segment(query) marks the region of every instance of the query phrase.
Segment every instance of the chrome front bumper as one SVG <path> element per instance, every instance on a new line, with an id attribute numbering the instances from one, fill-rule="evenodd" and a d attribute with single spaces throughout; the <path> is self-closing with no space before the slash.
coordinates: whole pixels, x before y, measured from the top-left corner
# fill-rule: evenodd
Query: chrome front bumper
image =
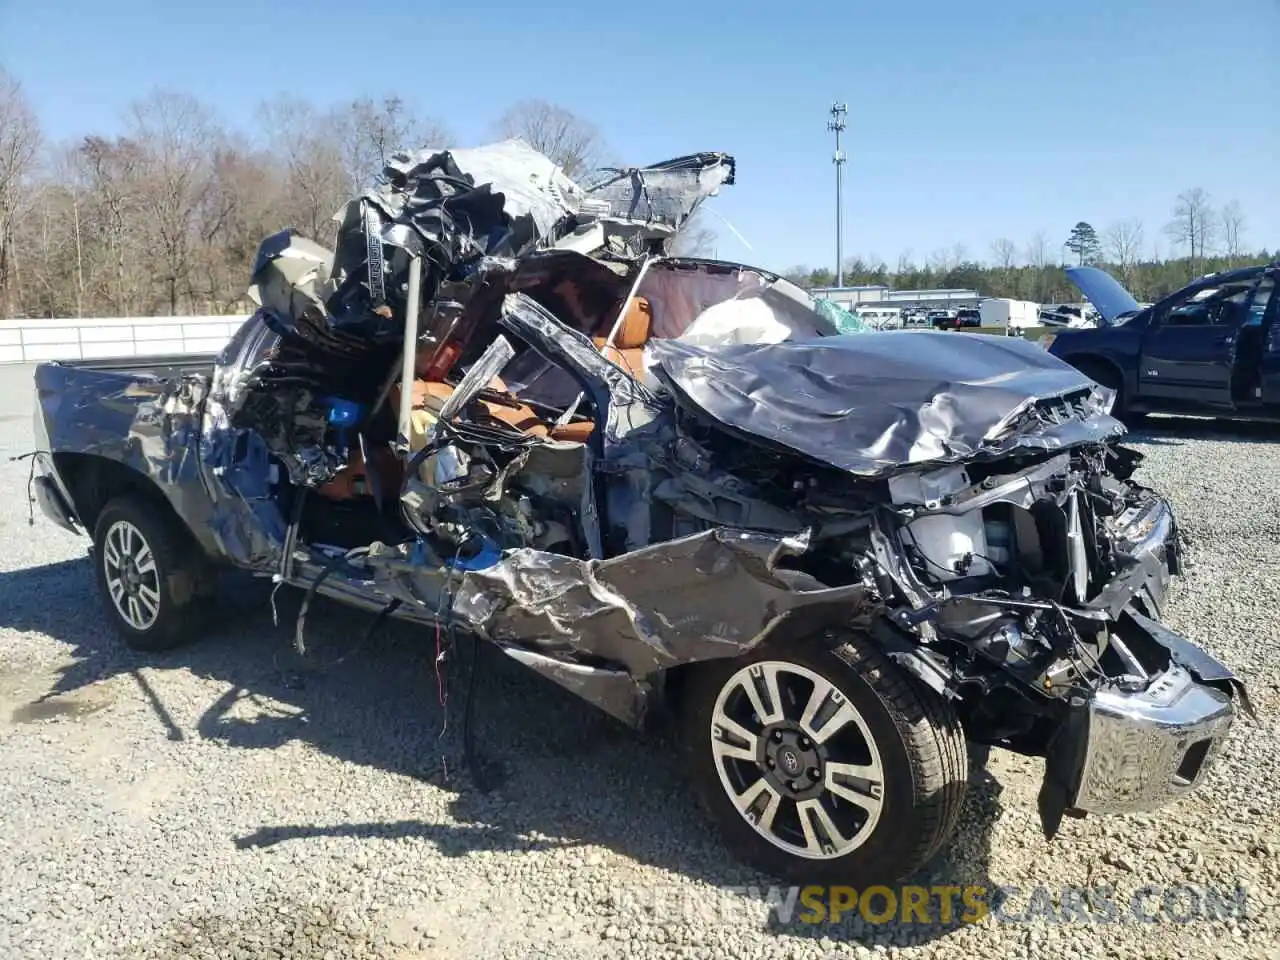
<path id="1" fill-rule="evenodd" d="M 1073 697 L 1046 751 L 1045 777 L 1037 804 L 1046 836 L 1054 836 L 1064 816 L 1137 813 L 1154 810 L 1180 798 L 1203 783 L 1228 736 L 1238 712 L 1254 716 L 1245 687 L 1226 666 L 1184 638 L 1130 607 L 1116 627 L 1124 629 L 1126 644 L 1142 646 L 1146 658 L 1160 657 L 1166 665 L 1143 681 L 1134 676 L 1104 683 L 1091 693 Z"/>
<path id="2" fill-rule="evenodd" d="M 1086 704 L 1084 750 L 1077 789 L 1069 807 L 1077 811 L 1108 814 L 1141 812 L 1156 809 L 1195 789 L 1204 778 L 1226 737 L 1236 713 L 1231 694 L 1197 681 L 1187 669 L 1174 663 L 1144 691 L 1128 693 L 1112 687 L 1099 690 Z"/>
<path id="3" fill-rule="evenodd" d="M 1202 782 L 1226 738 L 1236 714 L 1236 694 L 1248 709 L 1247 695 L 1231 671 L 1199 647 L 1138 611 L 1144 608 L 1159 617 L 1173 576 L 1181 568 L 1178 536 L 1173 511 L 1166 500 L 1158 498 L 1118 519 L 1112 531 L 1118 551 L 1127 561 L 1127 569 L 1104 588 L 1093 604 L 1130 623 L 1131 640 L 1140 640 L 1148 655 L 1158 652 L 1168 665 L 1145 681 L 1126 688 L 1120 681 L 1104 684 L 1082 701 L 1074 701 L 1065 738 L 1074 741 L 1068 751 L 1076 770 L 1067 781 L 1066 806 L 1073 813 L 1131 813 L 1153 810 L 1195 789 Z"/>

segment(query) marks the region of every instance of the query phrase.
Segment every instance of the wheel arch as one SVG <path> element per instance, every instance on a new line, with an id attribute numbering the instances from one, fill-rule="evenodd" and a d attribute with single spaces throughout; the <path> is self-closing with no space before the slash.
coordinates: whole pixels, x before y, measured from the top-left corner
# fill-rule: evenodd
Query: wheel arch
<path id="1" fill-rule="evenodd" d="M 816 604 L 795 610 L 780 619 L 754 643 L 724 656 L 681 663 L 666 669 L 659 676 L 660 682 L 656 687 L 654 701 L 650 705 L 653 718 L 679 721 L 684 692 L 695 675 L 724 659 L 732 659 L 747 653 L 764 643 L 780 647 L 823 635 L 828 630 L 845 626 L 849 618 L 849 606 L 847 600 L 825 604 Z"/>
<path id="2" fill-rule="evenodd" d="M 155 480 L 135 468 L 117 460 L 93 454 L 69 452 L 54 452 L 52 456 L 55 468 L 72 501 L 76 516 L 85 530 L 92 534 L 102 510 L 109 501 L 121 496 L 133 496 L 155 507 L 203 553 L 199 540 L 189 526 L 178 513 Z"/>
<path id="3" fill-rule="evenodd" d="M 1086 368 L 1092 368 L 1106 371 L 1114 375 L 1116 383 L 1128 390 L 1130 386 L 1128 376 L 1122 366 L 1113 358 L 1105 354 L 1094 352 L 1082 352 L 1068 355 L 1060 358 L 1087 376 L 1089 372 Z"/>

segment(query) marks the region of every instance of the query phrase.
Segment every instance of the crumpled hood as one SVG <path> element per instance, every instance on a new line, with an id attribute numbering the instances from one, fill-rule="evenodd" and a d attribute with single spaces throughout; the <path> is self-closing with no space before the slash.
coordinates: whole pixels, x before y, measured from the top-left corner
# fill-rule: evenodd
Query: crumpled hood
<path id="1" fill-rule="evenodd" d="M 654 340 L 648 347 L 652 371 L 681 404 L 715 420 L 730 431 L 793 450 L 812 459 L 867 478 L 885 476 L 910 467 L 1008 455 L 1017 451 L 1052 450 L 1121 435 L 1125 426 L 1107 414 L 1112 394 L 1029 340 L 991 335 L 901 331 L 868 333 L 765 345 L 738 345 L 703 350 L 674 340 Z"/>

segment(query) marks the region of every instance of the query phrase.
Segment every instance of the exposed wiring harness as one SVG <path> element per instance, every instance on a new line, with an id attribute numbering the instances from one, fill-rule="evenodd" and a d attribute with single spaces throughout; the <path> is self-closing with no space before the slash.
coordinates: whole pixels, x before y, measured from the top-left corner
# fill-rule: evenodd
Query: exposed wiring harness
<path id="1" fill-rule="evenodd" d="M 475 691 L 480 661 L 480 637 L 472 631 L 469 672 L 464 697 L 462 732 L 464 762 L 475 786 L 482 793 L 489 793 L 493 786 L 475 744 Z M 464 545 L 459 543 L 435 612 L 436 655 L 434 663 L 439 701 L 444 712 L 444 721 L 440 735 L 442 739 L 448 729 L 447 688 L 440 670 L 448 651 L 457 649 L 457 630 L 454 618 L 450 616 L 442 628 L 441 622 L 447 596 L 451 608 L 454 595 L 453 580 Z"/>
<path id="2" fill-rule="evenodd" d="M 295 622 L 294 649 L 302 659 L 309 660 L 305 639 L 305 626 L 311 603 L 323 582 L 343 564 L 367 556 L 370 548 L 366 546 L 355 548 L 331 558 L 310 585 L 305 595 Z M 377 616 L 358 644 L 349 651 L 322 667 L 329 668 L 342 662 L 364 647 L 372 638 L 377 630 L 400 605 L 399 600 L 392 600 Z"/>
<path id="3" fill-rule="evenodd" d="M 35 526 L 34 508 L 36 501 L 33 491 L 37 458 L 40 454 L 49 452 L 36 450 L 25 454 L 10 457 L 9 462 L 16 462 L 26 459 L 31 460 L 27 486 L 28 512 L 28 526 Z"/>
<path id="4" fill-rule="evenodd" d="M 493 786 L 477 752 L 474 741 L 474 715 L 475 689 L 480 667 L 480 637 L 473 632 L 471 647 L 471 659 L 464 710 L 463 725 L 463 742 L 464 758 L 476 788 L 482 793 L 489 793 Z"/>

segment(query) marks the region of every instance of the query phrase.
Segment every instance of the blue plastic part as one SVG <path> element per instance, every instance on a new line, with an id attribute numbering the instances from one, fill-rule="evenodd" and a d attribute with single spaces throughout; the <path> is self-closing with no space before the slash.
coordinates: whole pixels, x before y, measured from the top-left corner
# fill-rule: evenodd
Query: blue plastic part
<path id="1" fill-rule="evenodd" d="M 474 556 L 467 558 L 452 558 L 445 563 L 454 569 L 462 571 L 474 571 L 488 568 L 498 563 L 501 559 L 501 550 L 497 544 L 488 538 L 484 538 L 481 549 Z"/>
<path id="2" fill-rule="evenodd" d="M 216 438 L 214 449 L 225 470 L 223 477 L 225 483 L 238 494 L 248 500 L 265 499 L 271 495 L 269 484 L 271 472 L 270 452 L 260 435 L 255 432 L 246 430 L 237 432 L 228 439 L 224 434 Z"/>
<path id="3" fill-rule="evenodd" d="M 327 421 L 330 425 L 341 428 L 353 425 L 359 421 L 362 411 L 361 405 L 347 399 L 335 397 L 327 397 L 323 399 L 328 405 Z"/>
<path id="4" fill-rule="evenodd" d="M 410 563 L 416 566 L 425 566 L 428 556 L 425 543 L 420 537 L 414 544 L 411 552 Z"/>

